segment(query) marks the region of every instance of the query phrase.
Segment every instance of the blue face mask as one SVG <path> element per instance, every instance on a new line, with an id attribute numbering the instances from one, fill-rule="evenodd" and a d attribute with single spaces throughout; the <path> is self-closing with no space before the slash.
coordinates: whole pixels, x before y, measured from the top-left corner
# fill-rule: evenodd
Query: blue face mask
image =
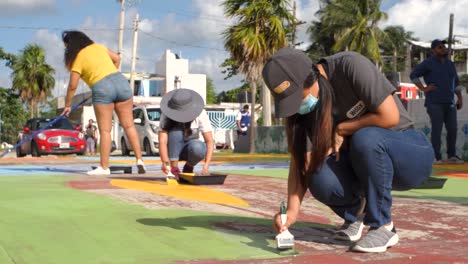
<path id="1" fill-rule="evenodd" d="M 300 108 L 298 112 L 300 115 L 304 115 L 309 113 L 313 111 L 315 109 L 318 102 L 318 98 L 315 97 L 310 94 L 301 102 Z"/>

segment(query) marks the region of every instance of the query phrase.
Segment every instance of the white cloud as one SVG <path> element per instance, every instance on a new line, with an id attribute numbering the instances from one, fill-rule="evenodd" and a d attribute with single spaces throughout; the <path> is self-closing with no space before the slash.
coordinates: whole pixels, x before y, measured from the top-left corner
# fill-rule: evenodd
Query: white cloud
<path id="1" fill-rule="evenodd" d="M 56 8 L 56 4 L 55 0 L 2 0 L 0 3 L 0 15 L 5 16 L 31 15 L 38 15 L 50 13 L 54 12 Z"/>
<path id="2" fill-rule="evenodd" d="M 429 41 L 435 38 L 444 38 L 448 37 L 449 32 L 449 21 L 450 13 L 454 13 L 454 35 L 468 35 L 468 14 L 464 11 L 468 9 L 468 0 L 403 0 L 393 6 L 387 11 L 389 18 L 382 26 L 383 27 L 390 25 L 400 25 L 404 26 L 405 30 L 414 32 L 414 36 L 423 41 Z"/>
<path id="3" fill-rule="evenodd" d="M 317 18 L 315 14 L 319 9 L 319 1 L 315 0 L 303 0 L 298 3 L 296 14 L 299 21 L 306 22 L 298 27 L 297 32 L 297 43 L 303 42 L 299 47 L 301 49 L 306 49 L 310 44 L 309 37 L 307 33 L 307 29 L 310 25 L 312 21 L 316 20 Z"/>

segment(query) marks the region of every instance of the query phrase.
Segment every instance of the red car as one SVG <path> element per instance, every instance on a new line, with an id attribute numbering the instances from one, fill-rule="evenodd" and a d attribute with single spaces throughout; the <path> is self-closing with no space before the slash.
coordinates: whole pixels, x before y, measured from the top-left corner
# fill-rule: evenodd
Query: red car
<path id="1" fill-rule="evenodd" d="M 54 124 L 37 135 L 27 142 L 16 148 L 16 153 L 17 157 L 23 157 L 26 155 L 30 154 L 34 157 L 40 157 L 41 155 L 56 154 L 74 154 L 83 155 L 86 150 L 86 142 L 84 134 L 79 131 L 75 130 L 71 123 L 66 119 L 61 119 Z M 23 131 L 19 133 L 17 143 L 18 143 L 40 129 L 44 127 L 53 120 L 46 118 L 35 118 L 27 121 Z"/>

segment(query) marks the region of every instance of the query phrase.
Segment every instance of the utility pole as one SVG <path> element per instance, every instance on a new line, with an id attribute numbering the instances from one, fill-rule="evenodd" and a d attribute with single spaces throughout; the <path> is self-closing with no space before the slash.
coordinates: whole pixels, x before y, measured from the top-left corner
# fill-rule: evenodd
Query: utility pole
<path id="1" fill-rule="evenodd" d="M 454 14 L 452 13 L 450 14 L 449 29 L 448 47 L 448 53 L 450 58 L 452 58 L 452 52 L 453 34 L 453 30 Z"/>
<path id="2" fill-rule="evenodd" d="M 136 59 L 137 46 L 138 36 L 138 28 L 139 18 L 139 14 L 137 13 L 134 21 L 133 36 L 132 58 L 131 62 L 130 85 L 133 94 L 134 90 L 135 73 Z"/>
<path id="3" fill-rule="evenodd" d="M 123 35 L 124 29 L 125 11 L 125 0 L 120 0 L 121 4 L 120 21 L 119 33 L 118 46 L 118 53 L 120 57 L 122 57 L 123 47 Z M 118 68 L 120 72 L 121 70 L 121 63 L 122 65 L 121 61 Z"/>

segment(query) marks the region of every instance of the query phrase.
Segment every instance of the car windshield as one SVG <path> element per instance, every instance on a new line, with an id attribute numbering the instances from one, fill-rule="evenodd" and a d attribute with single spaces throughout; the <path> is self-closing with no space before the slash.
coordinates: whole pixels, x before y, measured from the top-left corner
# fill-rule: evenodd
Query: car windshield
<path id="1" fill-rule="evenodd" d="M 74 128 L 69 121 L 70 120 L 65 119 L 61 119 L 53 124 L 52 126 L 48 127 L 48 129 L 57 129 L 74 130 Z M 45 120 L 39 120 L 36 124 L 37 129 L 35 130 L 41 129 L 47 126 L 52 120 L 47 119 Z"/>
<path id="2" fill-rule="evenodd" d="M 155 108 L 153 109 L 147 109 L 148 119 L 151 121 L 160 121 L 161 111 L 159 108 Z"/>

